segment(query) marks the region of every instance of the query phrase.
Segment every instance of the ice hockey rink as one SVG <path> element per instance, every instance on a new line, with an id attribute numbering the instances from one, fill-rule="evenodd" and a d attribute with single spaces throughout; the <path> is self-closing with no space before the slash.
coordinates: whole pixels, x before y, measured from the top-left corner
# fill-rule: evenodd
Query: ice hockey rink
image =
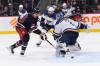
<path id="1" fill-rule="evenodd" d="M 16 34 L 1 34 L 0 37 L 0 66 L 49 66 L 47 65 L 52 66 L 50 65 L 55 66 L 79 66 L 83 65 L 81 66 L 90 65 L 95 66 L 100 65 L 100 33 L 91 33 L 83 32 L 85 33 L 80 33 L 80 35 L 78 39 L 78 41 L 80 44 L 82 48 L 83 49 L 79 52 L 77 52 L 73 54 L 74 58 L 72 59 L 69 57 L 72 55 L 66 55 L 66 57 L 64 58 L 59 57 L 59 58 L 55 56 L 55 50 L 50 44 L 45 41 L 43 41 L 41 46 L 39 47 L 36 46 L 36 42 L 37 43 L 39 38 L 38 35 L 34 34 L 30 34 L 31 37 L 30 38 L 29 44 L 27 48 L 25 56 L 22 56 L 18 53 L 20 53 L 20 47 L 19 47 L 15 49 L 15 53 L 14 55 L 10 54 L 8 50 L 5 48 L 8 47 L 10 45 L 11 45 L 16 42 L 19 38 L 20 37 Z M 50 33 L 46 34 L 48 35 L 48 39 L 55 47 L 56 43 L 53 39 L 53 38 Z"/>

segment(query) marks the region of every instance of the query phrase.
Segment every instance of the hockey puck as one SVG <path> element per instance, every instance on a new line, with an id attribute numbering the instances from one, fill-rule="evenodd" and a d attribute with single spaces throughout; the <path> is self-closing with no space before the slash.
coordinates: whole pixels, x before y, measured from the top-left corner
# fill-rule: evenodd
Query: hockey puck
<path id="1" fill-rule="evenodd" d="M 73 57 L 75 56 L 71 56 L 71 59 L 75 58 Z"/>

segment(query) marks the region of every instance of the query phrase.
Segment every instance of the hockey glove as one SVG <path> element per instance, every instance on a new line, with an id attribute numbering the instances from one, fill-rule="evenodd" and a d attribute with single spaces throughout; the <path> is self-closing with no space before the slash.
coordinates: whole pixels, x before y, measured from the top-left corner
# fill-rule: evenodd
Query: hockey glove
<path id="1" fill-rule="evenodd" d="M 61 34 L 59 34 L 55 33 L 54 35 L 53 33 L 54 39 L 55 40 L 61 36 Z"/>

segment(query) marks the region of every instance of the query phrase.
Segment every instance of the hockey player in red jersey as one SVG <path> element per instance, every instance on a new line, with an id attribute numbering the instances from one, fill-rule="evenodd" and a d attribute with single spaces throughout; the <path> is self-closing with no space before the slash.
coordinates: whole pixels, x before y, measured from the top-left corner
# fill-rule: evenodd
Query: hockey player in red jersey
<path id="1" fill-rule="evenodd" d="M 10 50 L 13 55 L 14 53 L 14 49 L 20 46 L 21 46 L 21 50 L 20 54 L 23 55 L 24 55 L 26 49 L 30 38 L 29 34 L 31 30 L 35 30 L 37 27 L 38 18 L 40 11 L 36 8 L 34 8 L 31 14 L 27 14 L 27 17 L 23 20 L 19 18 L 21 17 L 18 18 L 18 22 L 16 26 L 16 30 L 20 37 L 20 40 L 15 43 L 9 47 Z M 35 33 L 40 34 L 41 34 L 41 31 L 40 30 L 36 30 Z"/>

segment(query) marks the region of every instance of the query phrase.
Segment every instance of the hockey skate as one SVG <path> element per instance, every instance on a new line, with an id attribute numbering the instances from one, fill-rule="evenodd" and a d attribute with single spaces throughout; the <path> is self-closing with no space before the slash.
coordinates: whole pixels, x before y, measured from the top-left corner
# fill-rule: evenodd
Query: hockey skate
<path id="1" fill-rule="evenodd" d="M 75 43 L 76 48 L 78 48 L 78 50 L 81 50 L 81 45 L 80 47 L 79 43 Z"/>
<path id="2" fill-rule="evenodd" d="M 42 41 L 38 43 L 35 45 L 38 47 L 40 47 L 40 46 L 42 42 Z"/>
<path id="3" fill-rule="evenodd" d="M 22 50 L 20 54 L 20 55 L 24 55 L 25 54 L 25 50 Z"/>
<path id="4" fill-rule="evenodd" d="M 22 44 L 20 55 L 24 55 L 25 53 L 25 49 L 26 51 L 27 46 L 23 46 Z"/>
<path id="5" fill-rule="evenodd" d="M 67 47 L 69 47 L 71 51 L 80 51 L 81 49 L 81 45 L 80 47 L 79 43 L 75 43 L 75 45 L 71 45 Z"/>
<path id="6" fill-rule="evenodd" d="M 47 39 L 47 37 L 44 33 L 40 35 L 41 40 L 40 38 L 39 43 L 35 44 L 38 46 L 36 47 L 40 47 L 40 46 L 42 42 L 42 41 Z"/>
<path id="7" fill-rule="evenodd" d="M 14 54 L 14 48 L 11 47 L 13 46 L 9 46 L 8 48 L 7 46 L 7 50 L 11 53 Z"/>

